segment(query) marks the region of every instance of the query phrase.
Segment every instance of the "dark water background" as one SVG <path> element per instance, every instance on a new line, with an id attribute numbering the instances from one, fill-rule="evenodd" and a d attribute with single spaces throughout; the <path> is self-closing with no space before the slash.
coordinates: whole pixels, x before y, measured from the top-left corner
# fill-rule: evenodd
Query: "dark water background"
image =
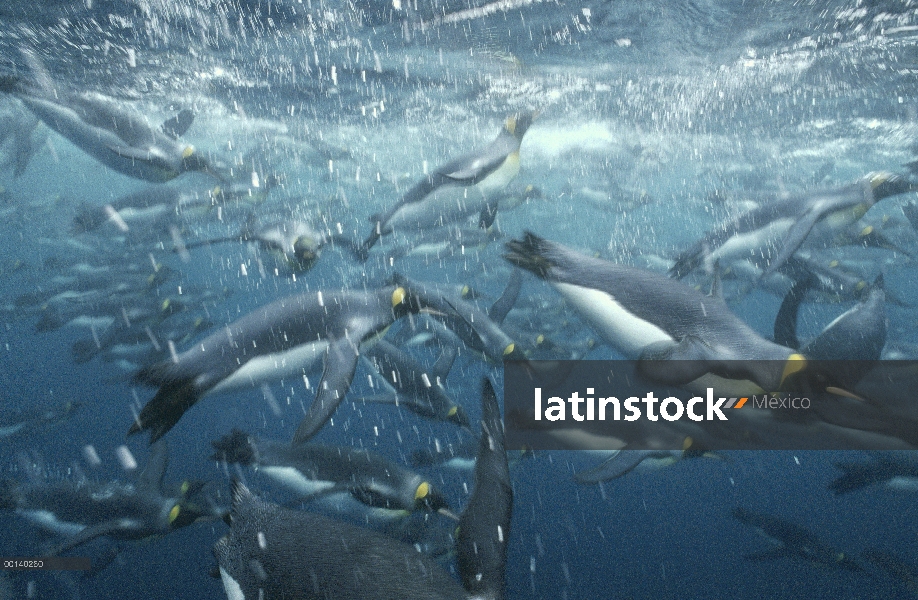
<path id="1" fill-rule="evenodd" d="M 385 2 L 158 0 L 28 3 L 11 0 L 0 7 L 0 71 L 24 70 L 20 48 L 31 48 L 57 80 L 129 100 L 157 121 L 181 106 L 193 106 L 198 116 L 187 137 L 198 147 L 236 158 L 254 151 L 259 169 L 286 177 L 271 201 L 329 214 L 356 238 L 367 233 L 367 218 L 397 198 L 395 181 L 415 181 L 425 167 L 490 141 L 507 114 L 534 106 L 544 111 L 523 143 L 520 181 L 540 186 L 545 197 L 497 218 L 508 237 L 530 228 L 545 237 L 611 258 L 644 253 L 670 255 L 687 245 L 725 213 L 705 200 L 716 190 L 795 190 L 850 182 L 873 170 L 896 170 L 915 157 L 918 107 L 918 10 L 908 2 L 507 2 L 502 9 L 474 2 L 406 2 L 407 10 Z M 816 567 L 798 560 L 748 563 L 741 557 L 768 544 L 729 515 L 736 505 L 790 519 L 850 556 L 878 548 L 918 567 L 918 511 L 914 494 L 872 488 L 836 499 L 825 487 L 838 473 L 832 462 L 864 458 L 856 453 L 733 452 L 727 462 L 698 460 L 596 486 L 577 486 L 569 476 L 598 460 L 583 453 L 545 453 L 513 467 L 516 498 L 507 574 L 508 598 L 908 598 L 907 588 L 874 569 L 868 575 Z M 86 333 L 72 329 L 36 335 L 33 319 L 4 314 L 0 328 L 0 407 L 35 406 L 66 399 L 84 403 L 69 422 L 12 439 L 0 447 L 3 477 L 22 477 L 22 462 L 42 463 L 47 477 L 125 478 L 114 454 L 131 422 L 134 398 L 125 373 L 109 362 L 74 365 L 69 346 Z M 80 202 L 103 204 L 144 185 L 107 170 L 53 133 L 20 179 L 1 173 L 0 256 L 4 265 L 0 293 L 7 300 L 41 283 L 45 259 L 84 253 L 66 244 L 70 221 Z M 156 540 L 129 545 L 116 563 L 94 579 L 36 576 L 37 597 L 124 598 L 222 598 L 209 548 L 226 530 L 216 524 L 195 526 Z M 184 283 L 233 290 L 209 315 L 218 326 L 286 293 L 383 281 L 389 271 L 371 263 L 365 270 L 334 251 L 298 280 L 239 272 L 252 253 L 238 245 L 195 252 L 191 263 L 154 249 L 156 258 L 181 270 Z M 290 439 L 300 413 L 296 403 L 312 399 L 302 388 L 280 417 L 271 412 L 260 390 L 204 399 L 167 435 L 172 457 L 167 479 L 225 480 L 224 471 L 210 460 L 210 441 L 237 427 L 270 439 Z M 384 407 L 352 407 L 347 402 L 317 440 L 374 447 L 394 460 L 455 432 Z M 408 259 L 398 267 L 416 279 L 468 282 L 490 295 L 498 294 L 509 271 L 494 243 L 480 253 L 441 262 Z M 480 377 L 500 372 L 463 357 L 447 383 L 475 419 Z M 780 299 L 757 290 L 735 303 L 734 310 L 763 335 L 769 334 Z M 900 255 L 870 254 L 883 262 L 887 285 L 902 299 L 918 294 L 914 266 Z M 3 516 L 0 554 L 28 553 L 36 533 L 14 517 Z M 915 309 L 889 306 L 890 342 L 917 344 Z M 76 237 L 107 261 L 148 254 L 126 242 L 109 243 L 101 236 Z M 850 305 L 807 305 L 802 328 L 810 336 Z M 470 474 L 431 471 L 460 507 Z M 528 278 L 522 294 L 556 306 L 561 300 L 548 286 Z M 95 447 L 104 463 L 93 469 L 82 459 L 86 445 Z M 140 463 L 146 458 L 146 441 L 137 437 L 127 442 Z M 569 309 L 565 314 L 583 338 L 592 335 Z M 212 218 L 199 224 L 200 232 L 221 231 Z M 900 210 L 892 199 L 870 212 Z M 605 359 L 610 350 L 600 347 L 586 356 Z M 8 267 L 19 259 L 28 266 L 13 273 Z M 398 445 L 393 431 L 410 432 Z M 136 389 L 142 403 L 151 391 Z M 274 385 L 278 400 L 289 393 Z"/>

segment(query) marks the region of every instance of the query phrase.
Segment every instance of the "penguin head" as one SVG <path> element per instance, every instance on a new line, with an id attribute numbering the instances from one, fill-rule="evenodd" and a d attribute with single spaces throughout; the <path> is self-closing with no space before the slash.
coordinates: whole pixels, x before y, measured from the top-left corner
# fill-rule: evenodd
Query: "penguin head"
<path id="1" fill-rule="evenodd" d="M 415 504 L 416 510 L 430 511 L 431 512 L 445 510 L 449 511 L 449 505 L 444 495 L 428 481 L 422 481 L 415 490 Z"/>
<path id="2" fill-rule="evenodd" d="M 538 115 L 538 111 L 525 111 L 527 112 L 518 113 L 508 119 L 505 123 L 504 130 L 515 137 L 516 139 L 521 141 L 528 129 L 532 124 Z"/>
<path id="3" fill-rule="evenodd" d="M 461 427 L 470 427 L 470 420 L 467 414 L 461 405 L 454 405 L 447 411 L 446 420 Z"/>
<path id="4" fill-rule="evenodd" d="M 201 509 L 197 504 L 190 502 L 180 501 L 172 506 L 168 515 L 169 525 L 171 529 L 179 529 L 195 523 L 202 519 L 211 516 L 209 512 Z"/>
<path id="5" fill-rule="evenodd" d="M 878 201 L 884 198 L 909 192 L 918 190 L 918 183 L 911 181 L 904 177 L 888 172 L 876 172 L 868 175 L 867 179 L 872 189 L 875 200 Z"/>
<path id="6" fill-rule="evenodd" d="M 391 292 L 390 299 L 393 312 L 396 319 L 411 314 L 415 314 L 421 311 L 423 307 L 417 294 L 406 285 L 397 285 Z"/>
<path id="7" fill-rule="evenodd" d="M 221 173 L 217 172 L 206 158 L 197 152 L 194 147 L 189 145 L 182 151 L 181 168 L 180 173 L 176 173 L 176 175 L 186 172 L 196 171 L 205 173 L 221 181 L 226 181 L 226 179 Z"/>
<path id="8" fill-rule="evenodd" d="M 314 237 L 310 235 L 302 235 L 297 237 L 293 244 L 293 250 L 294 258 L 291 266 L 295 266 L 297 270 L 304 271 L 311 269 L 321 254 L 321 246 L 318 240 Z"/>

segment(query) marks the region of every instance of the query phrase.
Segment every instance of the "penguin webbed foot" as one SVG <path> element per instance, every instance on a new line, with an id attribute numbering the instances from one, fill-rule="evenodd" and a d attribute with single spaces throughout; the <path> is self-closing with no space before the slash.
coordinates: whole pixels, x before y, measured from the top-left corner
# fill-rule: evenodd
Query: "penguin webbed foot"
<path id="1" fill-rule="evenodd" d="M 546 277 L 553 264 L 550 258 L 546 256 L 550 249 L 548 241 L 526 230 L 522 240 L 511 240 L 504 245 L 508 252 L 502 256 L 511 263 L 521 268 L 532 272 L 542 278 Z"/>
<path id="2" fill-rule="evenodd" d="M 151 445 L 164 436 L 180 419 L 185 412 L 199 400 L 198 391 L 193 380 L 179 380 L 181 381 L 164 384 L 157 393 L 144 407 L 128 431 L 128 436 L 144 431 L 149 431 Z"/>

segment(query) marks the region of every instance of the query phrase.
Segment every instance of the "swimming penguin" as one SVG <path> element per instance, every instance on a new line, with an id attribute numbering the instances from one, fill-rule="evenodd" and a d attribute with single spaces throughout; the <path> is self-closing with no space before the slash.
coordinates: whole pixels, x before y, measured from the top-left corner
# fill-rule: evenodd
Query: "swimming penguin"
<path id="1" fill-rule="evenodd" d="M 840 462 L 834 464 L 845 473 L 832 481 L 828 487 L 835 495 L 841 495 L 862 489 L 871 485 L 882 484 L 891 490 L 918 492 L 918 462 L 914 457 L 914 453 L 885 453 L 872 453 L 873 461 L 865 463 Z"/>
<path id="2" fill-rule="evenodd" d="M 805 361 L 791 349 L 764 339 L 732 313 L 721 298 L 708 296 L 692 288 L 659 274 L 587 256 L 527 232 L 523 239 L 509 242 L 504 257 L 510 262 L 550 282 L 596 331 L 614 348 L 628 359 L 691 359 L 661 366 L 653 379 L 676 385 L 683 385 L 709 373 L 733 380 L 750 380 L 764 390 L 776 391 L 788 375 L 805 367 Z"/>
<path id="3" fill-rule="evenodd" d="M 326 246 L 339 247 L 347 251 L 355 258 L 359 257 L 359 250 L 352 240 L 340 235 L 318 230 L 304 220 L 297 218 L 288 218 L 270 221 L 259 225 L 253 214 L 242 229 L 236 235 L 186 243 L 176 250 L 186 250 L 201 246 L 229 242 L 256 242 L 262 250 L 279 255 L 289 270 L 297 273 L 307 271 L 313 267 Z"/>
<path id="4" fill-rule="evenodd" d="M 486 229 L 493 223 L 499 204 L 499 195 L 519 172 L 519 151 L 522 139 L 538 113 L 530 111 L 518 114 L 508 119 L 498 137 L 486 148 L 450 161 L 439 167 L 409 190 L 397 204 L 384 213 L 371 217 L 375 228 L 361 246 L 361 253 L 365 257 L 381 236 L 397 231 L 413 232 L 458 222 L 479 213 L 479 226 Z"/>
<path id="5" fill-rule="evenodd" d="M 254 438 L 235 428 L 230 434 L 211 443 L 216 452 L 212 458 L 220 461 L 250 466 L 298 494 L 300 501 L 346 493 L 367 506 L 395 511 L 429 511 L 451 516 L 446 498 L 432 483 L 421 476 L 370 451 L 343 446 L 329 446 L 304 444 L 292 448 L 289 444 Z"/>
<path id="6" fill-rule="evenodd" d="M 97 483 L 86 481 L 54 483 L 23 484 L 6 479 L 0 486 L 0 507 L 12 511 L 45 530 L 66 537 L 48 553 L 60 554 L 103 536 L 118 540 L 138 540 L 164 534 L 209 518 L 218 518 L 222 512 L 211 504 L 203 492 L 203 484 L 185 482 L 176 490 L 167 490 L 162 483 L 168 461 L 168 450 L 162 442 L 152 447 L 149 461 L 134 483 L 112 482 Z"/>
<path id="7" fill-rule="evenodd" d="M 409 257 L 420 257 L 438 260 L 447 257 L 463 256 L 485 248 L 492 242 L 502 237 L 502 233 L 493 227 L 487 229 L 464 227 L 448 227 L 441 231 L 426 231 L 416 235 L 406 236 L 404 243 L 400 240 L 397 246 L 387 252 L 387 263 L 391 265 L 394 261 Z"/>
<path id="8" fill-rule="evenodd" d="M 383 339 L 368 348 L 364 354 L 387 387 L 388 391 L 373 395 L 356 398 L 357 401 L 386 403 L 393 403 L 425 418 L 450 422 L 465 428 L 469 426 L 468 416 L 463 408 L 453 400 L 445 388 L 445 382 L 456 356 L 456 352 L 444 352 L 441 360 L 430 369 L 426 368 L 409 353 L 402 350 Z"/>
<path id="9" fill-rule="evenodd" d="M 484 399 L 483 441 L 480 445 L 475 489 L 460 519 L 457 546 L 461 585 L 432 558 L 419 552 L 416 548 L 381 534 L 315 514 L 291 510 L 260 500 L 238 481 L 233 483 L 233 508 L 229 515 L 230 531 L 214 545 L 214 553 L 219 565 L 218 572 L 230 600 L 255 600 L 261 598 L 286 598 L 354 600 L 369 598 L 396 600 L 419 598 L 442 600 L 503 599 L 504 573 L 513 497 L 503 445 L 503 435 L 496 398 L 488 383 Z"/>
<path id="10" fill-rule="evenodd" d="M 223 179 L 211 169 L 207 160 L 198 153 L 193 146 L 179 142 L 177 138 L 189 128 L 193 120 L 193 114 L 187 109 L 158 128 L 152 127 L 143 116 L 124 104 L 98 94 L 72 92 L 62 88 L 52 87 L 46 73 L 37 79 L 47 83 L 43 86 L 14 76 L 0 76 L 0 92 L 15 94 L 31 112 L 49 127 L 97 160 L 112 169 L 127 176 L 154 182 L 164 182 L 190 171 L 201 171 Z"/>
<path id="11" fill-rule="evenodd" d="M 616 479 L 638 469 L 655 470 L 669 466 L 686 459 L 703 457 L 721 459 L 720 455 L 691 446 L 692 439 L 688 437 L 685 450 L 612 450 L 611 455 L 600 464 L 593 468 L 575 473 L 573 477 L 578 483 L 593 484 Z"/>
<path id="12" fill-rule="evenodd" d="M 808 289 L 815 285 L 816 277 L 803 275 L 793 286 L 782 303 L 775 322 L 775 342 L 796 349 L 811 360 L 838 361 L 864 361 L 871 362 L 879 360 L 886 342 L 887 330 L 883 276 L 879 276 L 861 301 L 852 308 L 836 318 L 815 338 L 806 344 L 801 344 L 796 335 L 796 323 L 800 305 Z"/>
<path id="13" fill-rule="evenodd" d="M 423 307 L 404 286 L 388 286 L 373 290 L 327 290 L 286 297 L 255 310 L 207 337 L 171 360 L 141 370 L 134 379 L 139 383 L 159 387 L 159 391 L 145 406 L 130 429 L 129 434 L 150 430 L 151 441 L 156 441 L 177 423 L 181 416 L 203 396 L 288 377 L 301 377 L 306 369 L 324 359 L 325 367 L 316 397 L 294 436 L 294 444 L 305 442 L 325 424 L 345 397 L 357 365 L 360 344 L 380 334 L 397 319 L 407 314 L 419 312 Z"/>
<path id="14" fill-rule="evenodd" d="M 229 207 L 234 203 L 257 204 L 265 200 L 276 180 L 272 177 L 265 177 L 257 189 L 248 184 L 231 183 L 204 190 L 170 185 L 151 186 L 121 197 L 105 205 L 83 205 L 73 219 L 71 232 L 77 234 L 92 231 L 111 221 L 121 231 L 133 230 L 134 234 L 158 233 L 179 222 L 180 218 L 208 212 L 216 207 Z"/>
<path id="15" fill-rule="evenodd" d="M 28 409 L 14 408 L 5 408 L 0 411 L 0 439 L 4 439 L 29 432 L 42 427 L 62 423 L 71 417 L 74 412 L 80 408 L 81 404 L 77 402 L 66 401 L 47 406 L 39 406 Z"/>
<path id="16" fill-rule="evenodd" d="M 872 173 L 861 181 L 844 187 L 816 191 L 777 200 L 760 206 L 716 227 L 700 240 L 678 256 L 670 271 L 671 277 L 682 278 L 708 260 L 720 259 L 728 262 L 734 256 L 746 257 L 767 252 L 770 258 L 763 275 L 768 275 L 782 266 L 801 246 L 814 229 L 825 228 L 836 232 L 861 218 L 874 204 L 887 197 L 918 190 L 918 183 L 888 172 Z"/>
<path id="17" fill-rule="evenodd" d="M 446 341 L 446 345 L 455 347 L 457 339 L 474 351 L 494 362 L 500 362 L 505 359 L 516 360 L 525 360 L 525 356 L 514 340 L 510 338 L 500 325 L 515 302 L 518 295 L 521 282 L 512 276 L 502 296 L 486 311 L 482 310 L 452 286 L 447 286 L 417 282 L 396 273 L 391 279 L 396 283 L 408 287 L 419 297 L 426 307 L 433 309 L 430 315 L 447 329 L 446 334 L 434 326 L 433 333 Z M 461 291 L 466 289 L 463 285 Z"/>
<path id="18" fill-rule="evenodd" d="M 777 547 L 744 556 L 747 560 L 756 561 L 772 560 L 788 557 L 802 559 L 812 563 L 861 573 L 864 569 L 855 561 L 822 542 L 813 534 L 804 528 L 780 518 L 753 512 L 740 506 L 732 511 L 733 516 L 742 523 L 755 528 L 764 536 L 771 540 Z"/>

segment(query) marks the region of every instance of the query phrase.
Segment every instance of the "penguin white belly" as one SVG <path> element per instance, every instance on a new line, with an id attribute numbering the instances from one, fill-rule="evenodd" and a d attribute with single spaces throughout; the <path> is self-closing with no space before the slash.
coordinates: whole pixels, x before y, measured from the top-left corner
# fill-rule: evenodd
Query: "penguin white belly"
<path id="1" fill-rule="evenodd" d="M 757 251 L 764 251 L 768 248 L 777 246 L 794 224 L 794 220 L 790 218 L 778 219 L 759 229 L 734 235 L 712 253 L 711 258 L 715 260 L 721 260 L 722 264 L 728 261 L 738 258 L 748 258 L 750 254 Z"/>
<path id="2" fill-rule="evenodd" d="M 231 375 L 209 390 L 206 395 L 214 394 L 250 388 L 263 383 L 275 381 L 289 377 L 298 377 L 320 365 L 328 347 L 328 342 L 324 340 L 300 345 L 283 352 L 259 356 L 248 361 Z"/>
<path id="3" fill-rule="evenodd" d="M 137 224 L 151 222 L 155 221 L 166 215 L 174 212 L 174 208 L 169 206 L 159 205 L 143 208 L 137 207 L 126 207 L 115 211 L 124 222 L 130 224 Z"/>
<path id="4" fill-rule="evenodd" d="M 886 488 L 900 492 L 918 492 L 918 477 L 904 476 L 898 476 L 889 480 L 886 484 Z"/>
<path id="5" fill-rule="evenodd" d="M 25 427 L 25 422 L 21 422 L 16 424 L 8 426 L 0 427 L 0 438 L 7 437 L 14 435 L 20 431 Z"/>
<path id="6" fill-rule="evenodd" d="M 486 205 L 486 199 L 476 186 L 467 187 L 451 185 L 439 188 L 420 201 L 407 203 L 400 207 L 385 225 L 387 231 L 414 233 L 421 229 L 451 224 L 479 214 Z"/>
<path id="7" fill-rule="evenodd" d="M 671 336 L 655 325 L 635 315 L 622 306 L 612 295 L 602 291 L 566 283 L 553 282 L 554 287 L 559 291 L 608 343 L 630 359 L 636 359 L 647 345 L 655 342 L 674 341 Z"/>
<path id="8" fill-rule="evenodd" d="M 239 583 L 221 566 L 219 569 L 220 575 L 228 600 L 246 600 L 242 589 Z"/>
<path id="9" fill-rule="evenodd" d="M 518 175 L 520 168 L 520 159 L 518 150 L 508 155 L 501 166 L 476 185 L 482 196 L 489 198 L 498 193 L 502 192 Z"/>
<path id="10" fill-rule="evenodd" d="M 307 496 L 319 493 L 334 487 L 334 482 L 321 480 L 310 479 L 303 475 L 303 473 L 297 469 L 292 467 L 270 466 L 259 466 L 258 470 L 277 483 L 303 496 Z"/>
<path id="11" fill-rule="evenodd" d="M 72 536 L 81 532 L 86 526 L 81 524 L 59 520 L 54 513 L 46 510 L 26 509 L 19 509 L 15 512 L 25 518 L 37 526 L 45 530 L 67 536 Z"/>

